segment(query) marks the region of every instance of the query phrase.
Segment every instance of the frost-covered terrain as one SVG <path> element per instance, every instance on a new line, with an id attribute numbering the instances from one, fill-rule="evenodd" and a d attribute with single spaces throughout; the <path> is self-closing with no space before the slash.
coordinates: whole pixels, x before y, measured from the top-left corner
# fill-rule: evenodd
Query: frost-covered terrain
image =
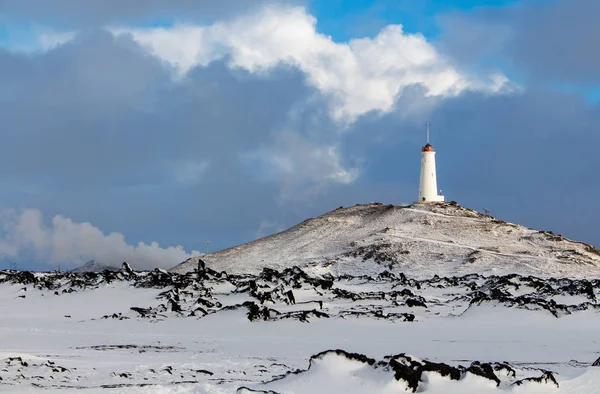
<path id="1" fill-rule="evenodd" d="M 316 274 L 330 272 L 334 274 L 375 275 L 384 270 L 423 278 L 435 275 L 453 276 L 472 273 L 499 274 L 519 273 L 541 276 L 600 277 L 600 252 L 590 245 L 571 241 L 550 232 L 535 230 L 493 218 L 451 203 L 416 204 L 408 207 L 377 204 L 358 205 L 350 208 L 341 208 L 307 221 L 280 233 L 246 244 L 204 256 L 202 260 L 210 267 L 219 271 L 224 270 L 230 273 L 259 273 L 263 267 L 278 269 L 300 266 Z M 196 269 L 199 258 L 193 258 L 173 268 L 173 272 L 184 273 Z"/>
<path id="2" fill-rule="evenodd" d="M 599 351 L 598 328 L 600 324 L 600 279 L 558 279 L 513 275 L 415 278 L 382 270 L 378 275 L 316 275 L 297 267 L 278 271 L 265 269 L 256 275 L 231 275 L 206 268 L 180 275 L 162 270 L 136 272 L 125 265 L 120 272 L 84 273 L 37 273 L 0 271 L 0 392 L 50 392 L 66 390 L 85 392 L 200 393 L 402 393 L 409 392 L 477 394 L 510 392 L 521 393 L 600 393 Z"/>

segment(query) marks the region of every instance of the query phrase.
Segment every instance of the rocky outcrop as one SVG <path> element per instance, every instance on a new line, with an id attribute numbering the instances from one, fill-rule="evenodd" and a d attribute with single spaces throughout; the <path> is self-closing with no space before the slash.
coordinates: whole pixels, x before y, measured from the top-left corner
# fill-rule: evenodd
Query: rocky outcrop
<path id="1" fill-rule="evenodd" d="M 385 319 L 397 322 L 412 322 L 432 314 L 435 309 L 446 308 L 456 314 L 486 305 L 502 308 L 515 308 L 548 313 L 558 318 L 580 311 L 600 309 L 599 299 L 600 279 L 541 278 L 514 274 L 488 277 L 476 274 L 447 277 L 436 276 L 421 280 L 385 271 L 375 276 L 328 275 L 312 276 L 297 266 L 280 271 L 265 268 L 259 275 L 231 275 L 206 268 L 186 274 L 178 274 L 159 269 L 148 271 L 134 271 L 126 263 L 119 272 L 112 271 L 76 273 L 70 272 L 37 273 L 0 270 L 0 283 L 10 283 L 23 286 L 17 297 L 25 298 L 30 287 L 58 296 L 62 296 L 95 289 L 117 281 L 127 283 L 134 288 L 161 289 L 152 305 L 130 305 L 130 313 L 116 313 L 104 315 L 98 318 L 125 320 L 133 318 L 163 320 L 171 316 L 201 318 L 222 311 L 244 309 L 249 321 L 273 321 L 288 319 L 309 322 L 314 319 L 333 318 L 366 318 Z M 227 294 L 236 294 L 246 300 L 233 305 L 226 303 Z M 441 291 L 455 296 L 448 299 L 440 299 L 432 294 Z M 294 295 L 299 292 L 312 295 L 299 300 Z M 231 293 L 217 293 L 220 288 L 228 288 Z"/>
<path id="2" fill-rule="evenodd" d="M 379 361 L 362 354 L 352 353 L 339 349 L 334 349 L 319 353 L 311 357 L 307 369 L 291 371 L 255 388 L 242 387 L 238 389 L 237 393 L 276 393 L 269 388 L 275 382 L 282 383 L 291 375 L 301 375 L 315 368 L 315 363 L 334 363 L 338 372 L 344 368 L 344 361 L 350 361 L 364 364 L 368 368 L 390 372 L 392 379 L 405 382 L 408 390 L 412 392 L 426 391 L 424 387 L 428 380 L 423 374 L 437 374 L 442 377 L 459 382 L 470 374 L 493 382 L 497 387 L 501 385 L 505 387 L 522 385 L 526 383 L 533 384 L 539 384 L 542 390 L 545 385 L 560 387 L 552 372 L 539 369 L 518 369 L 506 363 L 491 363 L 475 361 L 466 367 L 461 365 L 454 366 L 443 363 L 421 360 L 405 354 L 390 355 Z M 538 375 L 541 371 L 542 375 Z"/>

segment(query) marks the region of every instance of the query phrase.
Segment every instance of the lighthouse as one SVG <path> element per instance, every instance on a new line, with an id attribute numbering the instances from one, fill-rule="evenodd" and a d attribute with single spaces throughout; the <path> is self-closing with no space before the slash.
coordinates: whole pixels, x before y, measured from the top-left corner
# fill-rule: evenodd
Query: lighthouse
<path id="1" fill-rule="evenodd" d="M 425 146 L 423 146 L 421 153 L 421 163 L 420 176 L 419 193 L 417 203 L 437 202 L 444 202 L 444 196 L 437 189 L 436 169 L 435 158 L 435 152 L 432 146 L 429 142 L 429 122 L 427 122 L 427 142 Z"/>

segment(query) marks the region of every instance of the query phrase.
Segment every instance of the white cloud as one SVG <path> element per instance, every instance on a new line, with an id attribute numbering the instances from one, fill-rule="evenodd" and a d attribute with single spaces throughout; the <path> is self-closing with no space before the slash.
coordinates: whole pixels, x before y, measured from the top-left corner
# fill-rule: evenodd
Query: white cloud
<path id="1" fill-rule="evenodd" d="M 0 257 L 7 258 L 18 258 L 24 255 L 31 255 L 42 263 L 55 264 L 79 264 L 92 259 L 104 264 L 119 264 L 126 261 L 136 268 L 153 268 L 158 267 L 169 268 L 185 260 L 193 255 L 199 255 L 198 251 L 187 252 L 180 246 L 163 248 L 157 243 L 146 244 L 141 242 L 136 245 L 127 244 L 123 235 L 119 233 L 113 233 L 106 235 L 99 229 L 88 223 L 75 223 L 71 219 L 58 215 L 54 216 L 51 227 L 44 225 L 41 211 L 33 209 L 18 210 L 5 210 L 0 212 Z"/>
<path id="2" fill-rule="evenodd" d="M 335 43 L 331 38 L 316 31 L 316 19 L 300 7 L 266 7 L 259 12 L 216 23 L 210 26 L 178 25 L 167 28 L 110 28 L 114 35 L 131 34 L 134 40 L 171 65 L 181 76 L 195 66 L 203 67 L 214 61 L 227 57 L 231 68 L 242 68 L 253 73 L 263 73 L 282 65 L 297 67 L 305 73 L 307 82 L 329 98 L 332 106 L 332 114 L 336 119 L 350 122 L 360 115 L 374 110 L 385 112 L 392 110 L 396 96 L 406 87 L 415 84 L 420 84 L 425 87 L 428 96 L 453 96 L 467 89 L 497 91 L 503 88 L 496 83 L 502 79 L 496 78 L 492 82 L 473 79 L 459 72 L 420 34 L 405 34 L 401 25 L 390 25 L 381 30 L 377 37 L 354 39 L 346 43 Z"/>
<path id="3" fill-rule="evenodd" d="M 107 29 L 116 36 L 130 34 L 140 44 L 169 64 L 181 75 L 186 73 L 192 68 L 196 66 L 206 66 L 211 62 L 220 58 L 209 37 L 205 28 L 197 26 L 178 25 L 172 28 L 131 29 L 111 27 Z"/>

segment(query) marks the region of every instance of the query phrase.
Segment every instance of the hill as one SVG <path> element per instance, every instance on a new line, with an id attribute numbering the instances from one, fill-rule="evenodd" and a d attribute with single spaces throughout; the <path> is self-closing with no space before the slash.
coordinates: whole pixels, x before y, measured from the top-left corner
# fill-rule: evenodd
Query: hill
<path id="1" fill-rule="evenodd" d="M 70 271 L 75 273 L 92 272 L 97 272 L 95 273 L 101 272 L 105 270 L 114 271 L 119 271 L 119 267 L 107 265 L 102 264 L 94 260 L 90 260 L 84 264 Z"/>
<path id="2" fill-rule="evenodd" d="M 499 220 L 451 202 L 403 206 L 385 205 L 376 203 L 340 208 L 315 218 L 307 220 L 285 231 L 248 243 L 200 257 L 191 258 L 171 269 L 172 272 L 183 273 L 195 270 L 200 258 L 212 269 L 240 274 L 258 273 L 265 267 L 279 270 L 300 265 L 314 274 L 334 273 L 332 274 L 371 275 L 385 271 L 400 272 L 417 277 L 427 277 L 435 274 L 449 276 L 476 273 L 491 275 L 516 273 L 524 275 L 582 277 L 600 277 L 600 252 L 589 244 L 572 241 L 548 231 L 540 231 Z"/>

